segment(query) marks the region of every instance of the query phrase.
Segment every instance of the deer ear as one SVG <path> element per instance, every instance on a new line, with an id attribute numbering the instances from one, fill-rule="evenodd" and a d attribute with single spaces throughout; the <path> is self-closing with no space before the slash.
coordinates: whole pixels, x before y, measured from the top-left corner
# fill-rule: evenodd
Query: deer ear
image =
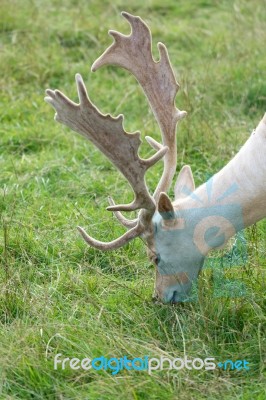
<path id="1" fill-rule="evenodd" d="M 158 204 L 158 212 L 161 214 L 162 218 L 166 220 L 175 218 L 175 214 L 173 206 L 170 199 L 165 192 L 161 192 L 159 197 Z"/>
<path id="2" fill-rule="evenodd" d="M 195 189 L 195 185 L 193 176 L 191 168 L 187 165 L 185 165 L 181 170 L 178 176 L 175 186 L 174 190 L 175 196 L 175 200 L 189 196 Z"/>

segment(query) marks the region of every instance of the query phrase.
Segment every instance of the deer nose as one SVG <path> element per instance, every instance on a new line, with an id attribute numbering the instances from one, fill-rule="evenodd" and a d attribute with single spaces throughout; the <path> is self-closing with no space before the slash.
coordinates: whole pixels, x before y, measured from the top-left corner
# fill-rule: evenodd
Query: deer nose
<path id="1" fill-rule="evenodd" d="M 164 292 L 163 301 L 166 303 L 174 303 L 176 302 L 175 299 L 177 292 L 174 288 L 167 288 Z"/>
<path id="2" fill-rule="evenodd" d="M 164 299 L 163 298 L 164 303 L 173 304 L 183 304 L 188 299 L 188 295 L 183 294 L 185 293 L 180 294 L 177 290 L 171 289 L 166 292 Z"/>
<path id="3" fill-rule="evenodd" d="M 191 286 L 190 282 L 185 284 L 178 284 L 165 288 L 163 295 L 163 301 L 166 303 L 170 303 L 174 304 L 179 303 L 183 303 L 188 301 L 190 297 Z"/>

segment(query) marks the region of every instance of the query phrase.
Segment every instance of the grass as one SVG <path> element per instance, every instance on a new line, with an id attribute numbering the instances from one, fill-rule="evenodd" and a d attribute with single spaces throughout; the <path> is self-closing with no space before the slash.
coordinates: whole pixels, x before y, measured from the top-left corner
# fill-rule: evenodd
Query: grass
<path id="1" fill-rule="evenodd" d="M 265 220 L 247 230 L 248 260 L 245 266 L 226 269 L 224 276 L 242 280 L 247 289 L 247 296 L 239 297 L 214 297 L 213 271 L 207 268 L 200 279 L 201 293 L 199 302 L 188 304 L 181 309 L 151 303 L 154 272 L 147 260 L 143 243 L 138 240 L 115 252 L 103 253 L 85 246 L 75 229 L 78 224 L 85 226 L 99 239 L 107 240 L 119 236 L 123 230 L 105 210 L 109 192 L 119 202 L 131 200 L 132 194 L 123 179 L 92 145 L 53 121 L 53 111 L 43 100 L 45 87 L 59 88 L 72 98 L 77 98 L 73 75 L 78 71 L 83 74 L 92 99 L 103 112 L 125 113 L 125 129 L 159 138 L 159 132 L 140 89 L 126 72 L 108 66 L 92 75 L 89 70 L 91 64 L 111 42 L 107 34 L 109 28 L 128 32 L 128 27 L 118 13 L 123 10 L 140 15 L 151 27 L 154 37 L 153 50 L 156 55 L 156 42 L 160 40 L 166 43 L 181 89 L 177 97 L 177 105 L 190 113 L 178 128 L 178 171 L 185 162 L 192 166 L 197 185 L 223 166 L 242 145 L 265 111 L 266 84 L 265 79 L 265 0 L 243 1 L 184 0 L 160 2 L 156 0 L 136 1 L 128 6 L 119 0 L 112 1 L 2 0 L 0 7 L 1 23 L 1 45 L 0 162 L 1 262 L 0 279 L 0 399 L 206 399 L 262 399 L 266 398 L 265 381 Z M 139 356 L 200 357 L 215 357 L 217 361 L 245 359 L 250 362 L 250 371 L 187 371 L 157 371 L 150 375 L 140 371 L 123 371 L 116 376 L 107 371 L 53 370 L 53 358 L 58 352 L 67 357 L 135 357 Z M 149 186 L 154 189 L 161 170 L 158 164 L 148 175 Z M 141 153 L 144 157 L 152 154 L 144 143 Z"/>

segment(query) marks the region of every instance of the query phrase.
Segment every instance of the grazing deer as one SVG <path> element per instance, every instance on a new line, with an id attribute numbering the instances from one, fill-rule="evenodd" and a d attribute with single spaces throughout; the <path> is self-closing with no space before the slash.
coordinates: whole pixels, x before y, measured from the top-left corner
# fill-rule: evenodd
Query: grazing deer
<path id="1" fill-rule="evenodd" d="M 100 250 L 115 250 L 137 237 L 142 237 L 147 243 L 149 257 L 156 266 L 155 295 L 165 302 L 179 302 L 188 299 L 192 283 L 196 280 L 203 265 L 204 259 L 211 249 L 220 248 L 238 231 L 266 217 L 266 114 L 242 148 L 230 162 L 207 182 L 196 189 L 190 167 L 185 165 L 179 174 L 175 187 L 175 199 L 172 203 L 166 193 L 170 186 L 176 170 L 177 155 L 176 146 L 176 124 L 187 114 L 175 107 L 175 99 L 179 86 L 175 79 L 166 48 L 162 43 L 157 43 L 161 59 L 155 63 L 151 51 L 151 37 L 150 30 L 140 18 L 124 12 L 122 14 L 131 25 L 132 33 L 127 36 L 115 31 L 108 32 L 114 39 L 113 44 L 93 63 L 92 72 L 109 63 L 129 70 L 139 82 L 148 100 L 161 131 L 163 145 L 149 137 L 145 138 L 156 152 L 151 158 L 145 160 L 139 157 L 138 152 L 141 141 L 139 132 L 128 134 L 123 128 L 123 114 L 115 118 L 109 115 L 104 115 L 93 105 L 88 96 L 81 76 L 77 73 L 76 81 L 80 104 L 76 104 L 59 91 L 47 90 L 45 100 L 56 109 L 55 119 L 88 139 L 114 164 L 127 180 L 133 189 L 135 196 L 133 203 L 116 205 L 110 197 L 108 210 L 113 212 L 120 223 L 128 229 L 121 237 L 108 243 L 95 240 L 80 227 L 78 229 L 85 241 L 91 246 Z M 153 195 L 150 195 L 145 182 L 145 172 L 162 158 L 164 163 L 163 173 Z M 120 211 L 132 211 L 138 210 L 138 217 L 133 220 L 126 219 Z"/>

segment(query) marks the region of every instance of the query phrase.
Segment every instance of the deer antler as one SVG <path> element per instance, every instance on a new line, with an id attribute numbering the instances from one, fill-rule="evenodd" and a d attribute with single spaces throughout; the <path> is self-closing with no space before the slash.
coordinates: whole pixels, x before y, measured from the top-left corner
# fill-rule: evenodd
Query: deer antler
<path id="1" fill-rule="evenodd" d="M 151 34 L 148 26 L 144 23 L 140 17 L 132 15 L 123 11 L 122 15 L 130 24 L 132 29 L 131 34 L 127 36 L 115 31 L 109 31 L 109 33 L 115 40 L 113 44 L 96 60 L 92 66 L 92 72 L 103 66 L 109 64 L 117 65 L 126 69 L 133 74 L 140 84 L 150 104 L 152 110 L 161 130 L 163 145 L 168 146 L 169 150 L 164 157 L 164 170 L 153 196 L 156 202 L 161 192 L 167 192 L 170 186 L 176 170 L 176 126 L 178 121 L 186 115 L 186 111 L 180 111 L 175 105 L 175 98 L 180 86 L 176 81 L 171 65 L 166 47 L 162 43 L 158 43 L 158 48 L 161 59 L 157 62 L 154 61 L 151 50 Z M 155 142 L 154 139 L 152 145 L 149 139 L 148 142 L 154 147 Z"/>
<path id="2" fill-rule="evenodd" d="M 56 109 L 55 119 L 84 136 L 95 144 L 123 174 L 131 186 L 135 194 L 133 202 L 127 205 L 123 204 L 115 205 L 111 197 L 108 201 L 111 205 L 106 209 L 113 211 L 118 220 L 125 226 L 131 229 L 119 238 L 109 243 L 100 242 L 90 237 L 82 228 L 78 228 L 85 241 L 95 248 L 102 250 L 116 249 L 136 237 L 141 235 L 146 231 L 156 208 L 156 203 L 161 192 L 166 191 L 169 187 L 176 169 L 176 144 L 175 133 L 177 121 L 183 117 L 186 113 L 177 109 L 174 103 L 176 94 L 179 88 L 173 73 L 165 46 L 160 42 L 158 46 L 161 58 L 159 62 L 154 61 L 151 52 L 151 35 L 149 29 L 142 20 L 123 11 L 122 15 L 128 20 L 132 27 L 132 33 L 128 36 L 113 31 L 109 32 L 116 40 L 92 66 L 93 71 L 106 64 L 114 64 L 127 69 L 137 78 L 145 93 L 162 132 L 163 145 L 151 138 L 145 137 L 149 144 L 157 151 L 153 156 L 146 160 L 139 157 L 138 152 L 141 141 L 139 132 L 128 134 L 123 128 L 123 115 L 114 118 L 109 115 L 104 115 L 91 103 L 81 76 L 77 73 L 76 81 L 80 104 L 74 103 L 58 90 L 47 90 L 45 100 Z M 145 181 L 146 170 L 164 157 L 164 171 L 153 197 L 149 193 Z M 119 211 L 131 211 L 141 209 L 138 219 L 131 221 L 125 218 Z"/>
<path id="3" fill-rule="evenodd" d="M 145 183 L 144 175 L 148 169 L 164 156 L 168 149 L 167 147 L 163 147 L 154 155 L 147 160 L 141 159 L 138 155 L 138 150 L 141 142 L 139 132 L 131 134 L 125 132 L 122 125 L 123 117 L 121 114 L 116 118 L 106 115 L 101 114 L 88 98 L 87 92 L 81 76 L 77 73 L 76 81 L 80 104 L 74 103 L 58 90 L 46 90 L 47 97 L 45 97 L 45 101 L 52 105 L 56 109 L 55 119 L 59 122 L 70 127 L 90 140 L 101 150 L 120 171 L 129 182 L 135 194 L 135 199 L 131 204 L 111 205 L 107 210 L 118 211 L 132 211 L 138 209 L 144 209 L 148 215 L 152 216 L 155 210 L 155 204 L 154 200 L 149 193 Z M 101 249 L 114 249 L 124 245 L 124 244 L 139 235 L 146 229 L 141 220 L 138 220 L 134 227 L 120 238 L 108 244 L 99 242 L 88 236 L 82 228 L 79 229 L 86 241 L 94 247 Z"/>

